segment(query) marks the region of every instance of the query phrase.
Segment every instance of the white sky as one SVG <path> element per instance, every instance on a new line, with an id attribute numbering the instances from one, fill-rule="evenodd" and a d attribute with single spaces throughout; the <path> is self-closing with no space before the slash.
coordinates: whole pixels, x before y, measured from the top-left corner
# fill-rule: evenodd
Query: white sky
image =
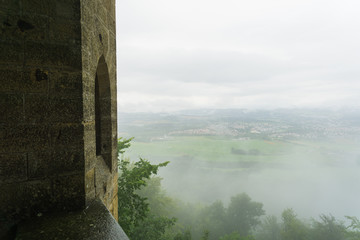
<path id="1" fill-rule="evenodd" d="M 175 111 L 183 109 L 204 108 L 260 108 L 299 107 L 360 107 L 360 0 L 183 0 L 117 0 L 117 51 L 118 103 L 119 111 Z"/>

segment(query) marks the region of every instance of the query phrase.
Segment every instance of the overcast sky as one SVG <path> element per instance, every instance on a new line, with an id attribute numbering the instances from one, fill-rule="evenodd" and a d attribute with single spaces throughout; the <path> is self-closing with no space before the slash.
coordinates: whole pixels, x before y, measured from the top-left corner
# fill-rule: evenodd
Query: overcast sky
<path id="1" fill-rule="evenodd" d="M 289 107 L 360 107 L 360 1 L 356 0 L 196 0 L 117 0 L 117 51 L 118 105 L 119 111 L 174 111 L 183 109 L 206 108 L 247 108 L 251 109 Z"/>

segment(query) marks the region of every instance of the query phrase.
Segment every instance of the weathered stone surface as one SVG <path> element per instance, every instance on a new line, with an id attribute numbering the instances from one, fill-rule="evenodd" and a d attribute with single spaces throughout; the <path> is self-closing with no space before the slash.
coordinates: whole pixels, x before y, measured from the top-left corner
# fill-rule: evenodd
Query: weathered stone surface
<path id="1" fill-rule="evenodd" d="M 51 16 L 54 15 L 54 10 L 52 6 L 53 3 L 54 5 L 54 1 L 53 0 L 47 1 L 31 0 L 27 0 L 25 1 L 21 1 L 22 5 L 22 11 L 25 13 L 35 15 Z"/>
<path id="2" fill-rule="evenodd" d="M 56 208 L 60 210 L 74 210 L 83 208 L 85 205 L 85 187 L 84 189 L 85 182 L 84 175 L 80 173 L 76 175 L 59 176 L 52 178 L 52 184 L 53 194 L 52 198 Z"/>
<path id="3" fill-rule="evenodd" d="M 8 12 L 16 12 L 16 13 L 20 12 L 20 0 L 1 0 L 0 3 L 0 9 L 1 9 Z"/>
<path id="4" fill-rule="evenodd" d="M 73 99 L 58 97 L 48 97 L 47 95 L 35 94 L 25 95 L 25 114 L 27 122 L 36 123 L 55 123 L 59 122 L 64 123 L 71 123 L 80 122 L 82 118 L 82 100 L 80 97 Z"/>
<path id="5" fill-rule="evenodd" d="M 43 180 L 41 181 L 36 181 L 16 183 L 8 183 L 0 185 L 0 191 L 4 193 L 0 199 L 0 204 L 2 207 L 0 210 L 0 217 L 3 219 L 24 219 L 32 215 L 43 212 L 47 210 L 51 204 L 52 197 L 51 180 Z"/>
<path id="6" fill-rule="evenodd" d="M 117 213 L 117 188 L 114 184 L 117 169 L 116 142 L 116 60 L 115 37 L 115 0 L 0 0 L 0 168 L 0 192 L 8 194 L 0 196 L 0 220 L 5 219 L 5 224 L 0 224 L 0 240 L 6 231 L 22 219 L 41 213 L 56 211 L 66 211 L 74 209 L 83 209 L 94 200 L 96 196 L 100 197 L 115 217 Z M 107 80 L 100 87 L 108 92 L 105 97 L 97 98 L 101 101 L 99 115 L 107 115 L 101 117 L 101 142 L 103 150 L 96 156 L 96 145 L 95 114 L 95 79 L 96 75 Z"/>
<path id="7" fill-rule="evenodd" d="M 83 149 L 84 144 L 83 141 L 84 128 L 82 124 L 74 124 L 68 123 L 70 124 L 60 124 L 52 125 L 49 131 L 48 132 L 50 135 L 50 139 L 51 145 L 53 149 L 72 149 L 76 150 Z"/>
<path id="8" fill-rule="evenodd" d="M 16 238 L 18 240 L 30 240 L 34 239 L 39 240 L 57 239 L 80 240 L 129 240 L 115 219 L 114 219 L 101 201 L 97 200 L 92 203 L 86 210 L 66 214 L 46 215 L 32 219 L 31 220 L 20 225 L 18 231 Z"/>
<path id="9" fill-rule="evenodd" d="M 48 71 L 47 69 L 34 67 L 35 68 L 25 68 L 23 71 L 22 84 L 19 84 L 19 88 L 18 91 L 26 93 L 44 93 L 44 94 L 48 92 L 49 81 L 48 76 Z"/>
<path id="10" fill-rule="evenodd" d="M 18 65 L 23 63 L 24 55 L 23 51 L 21 50 L 25 47 L 23 47 L 23 43 L 20 41 L 13 41 L 1 42 L 1 38 L 0 41 L 0 56 L 1 56 L 0 60 L 0 64 Z"/>
<path id="11" fill-rule="evenodd" d="M 33 151 L 42 151 L 50 149 L 49 138 L 49 134 L 50 128 L 45 125 L 36 125 L 26 124 L 22 125 L 4 124 L 0 125 L 0 153 L 11 153 Z"/>
<path id="12" fill-rule="evenodd" d="M 28 153 L 28 173 L 30 179 L 37 179 L 47 177 L 51 177 L 59 173 L 74 172 L 78 172 L 84 169 L 83 163 L 84 159 L 83 151 L 69 151 L 65 150 L 61 151 L 54 150 L 56 151 L 40 152 L 34 152 Z"/>
<path id="13" fill-rule="evenodd" d="M 82 88 L 83 90 L 82 83 L 82 76 L 81 71 L 70 72 L 60 71 L 50 72 L 50 95 L 53 96 L 57 96 L 61 97 L 66 98 L 82 97 Z M 89 104 L 92 105 L 94 104 Z"/>
<path id="14" fill-rule="evenodd" d="M 0 181 L 5 182 L 17 182 L 27 180 L 26 155 L 27 154 L 19 154 L 13 153 L 15 154 L 0 154 Z"/>
<path id="15" fill-rule="evenodd" d="M 1 11 L 4 9 L 0 9 L 0 28 L 1 35 L 0 40 L 4 42 L 8 41 L 9 42 L 14 41 L 18 41 L 23 38 L 24 35 L 21 31 L 18 26 L 18 22 L 21 18 L 19 13 L 11 13 L 7 12 L 7 13 Z"/>
<path id="16" fill-rule="evenodd" d="M 48 39 L 49 23 L 49 17 L 40 15 L 35 15 L 30 13 L 26 13 L 21 16 L 22 17 L 18 19 L 18 24 L 16 25 L 19 25 L 19 20 L 22 21 L 30 26 L 29 29 L 27 29 L 19 28 L 20 32 L 22 33 L 25 40 L 35 41 L 39 42 L 41 41 L 45 41 Z"/>
<path id="17" fill-rule="evenodd" d="M 88 171 L 87 172 L 85 176 L 85 189 L 86 193 L 91 192 L 95 190 L 95 168 L 93 168 Z"/>
<path id="18" fill-rule="evenodd" d="M 21 94 L 1 94 L 0 92 L 0 123 L 13 122 L 21 122 L 24 120 L 23 107 L 23 95 Z"/>
<path id="19" fill-rule="evenodd" d="M 49 67 L 68 67 L 74 69 L 81 69 L 81 49 L 78 45 L 60 44 L 56 44 L 33 42 L 25 42 L 25 53 L 24 58 L 26 66 L 40 66 L 38 65 Z"/>
<path id="20" fill-rule="evenodd" d="M 77 22 L 79 22 L 81 17 L 80 14 L 81 14 L 80 7 L 80 1 L 68 0 L 64 0 L 60 1 L 56 1 L 55 9 L 56 17 L 59 18 L 76 21 Z"/>
<path id="21" fill-rule="evenodd" d="M 79 44 L 81 40 L 81 30 L 80 32 L 81 27 L 79 23 L 80 22 L 76 22 L 67 20 L 60 21 L 50 20 L 50 25 L 49 38 L 51 41 L 67 43 L 71 43 L 69 44 L 75 43 Z"/>

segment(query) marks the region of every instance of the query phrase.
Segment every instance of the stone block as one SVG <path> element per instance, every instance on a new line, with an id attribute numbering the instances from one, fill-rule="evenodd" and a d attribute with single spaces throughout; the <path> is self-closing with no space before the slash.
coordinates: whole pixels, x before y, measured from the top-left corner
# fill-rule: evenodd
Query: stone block
<path id="1" fill-rule="evenodd" d="M 82 24 L 90 28 L 94 26 L 94 24 L 93 24 L 96 17 L 96 16 L 94 13 L 95 10 L 96 12 L 96 8 L 95 1 L 86 1 L 86 4 L 83 0 L 82 2 L 81 9 L 81 20 Z"/>
<path id="2" fill-rule="evenodd" d="M 4 193 L 0 199 L 1 212 L 5 213 L 5 216 L 9 218 L 20 219 L 24 219 L 33 215 L 44 212 L 49 210 L 51 203 L 52 196 L 51 181 L 45 179 L 41 181 L 26 182 L 18 183 L 0 184 L 0 191 Z"/>
<path id="3" fill-rule="evenodd" d="M 0 23 L 1 41 L 8 42 L 16 41 L 20 41 L 23 39 L 24 35 L 20 30 L 18 26 L 18 22 L 20 18 L 20 14 L 18 13 L 11 13 L 7 12 L 7 13 L 1 11 L 2 9 L 0 8 Z"/>
<path id="4" fill-rule="evenodd" d="M 25 96 L 25 112 L 26 120 L 31 123 L 57 123 L 55 122 L 70 123 L 81 122 L 82 118 L 82 98 L 77 98 L 73 99 L 57 97 L 50 97 L 50 99 L 47 95 L 35 94 L 29 94 Z"/>
<path id="5" fill-rule="evenodd" d="M 102 2 L 98 5 L 97 10 L 97 17 L 100 18 L 101 21 L 104 26 L 107 26 L 108 24 L 108 17 L 109 13 L 105 7 L 103 6 L 103 2 Z"/>
<path id="6" fill-rule="evenodd" d="M 86 149 L 93 148 L 95 149 L 95 137 L 96 139 L 95 132 L 95 121 L 90 121 L 92 122 L 86 122 L 84 125 L 84 141 L 86 144 Z"/>
<path id="7" fill-rule="evenodd" d="M 24 182 L 22 185 L 22 189 L 25 202 L 25 206 L 29 206 L 30 208 L 30 214 L 42 213 L 48 211 L 52 204 L 51 199 L 52 196 L 51 181 L 47 179 L 42 179 L 44 180 L 40 181 Z"/>
<path id="8" fill-rule="evenodd" d="M 29 41 L 25 43 L 25 55 L 24 57 L 26 66 L 34 66 L 53 67 L 70 68 L 68 69 L 81 70 L 81 46 L 74 44 L 54 44 L 35 42 L 31 42 Z"/>
<path id="9" fill-rule="evenodd" d="M 30 179 L 35 179 L 47 177 L 50 177 L 57 174 L 63 174 L 82 171 L 84 168 L 84 155 L 82 151 L 61 151 L 53 150 L 55 151 L 39 152 L 32 152 L 28 154 L 28 173 Z"/>
<path id="10" fill-rule="evenodd" d="M 51 147 L 55 149 L 63 150 L 64 149 L 70 150 L 70 149 L 74 150 L 79 150 L 83 149 L 84 145 L 83 134 L 84 136 L 84 129 L 83 125 L 80 123 L 78 124 L 60 124 L 52 125 L 50 130 L 49 131 Z"/>
<path id="11" fill-rule="evenodd" d="M 0 182 L 16 182 L 23 181 L 27 179 L 27 163 L 26 154 L 0 154 Z"/>
<path id="12" fill-rule="evenodd" d="M 91 148 L 93 149 L 89 149 L 85 150 L 85 169 L 87 170 L 95 167 L 96 165 L 96 155 L 95 148 Z"/>
<path id="13" fill-rule="evenodd" d="M 49 79 L 49 73 L 48 69 L 46 69 L 34 67 L 35 68 L 25 68 L 23 72 L 22 83 L 20 87 L 19 85 L 19 91 L 29 93 L 48 93 Z"/>
<path id="14" fill-rule="evenodd" d="M 23 14 L 20 20 L 24 22 L 21 24 L 27 24 L 30 26 L 26 30 L 22 28 L 20 31 L 22 32 L 25 40 L 28 41 L 28 40 L 40 42 L 40 41 L 44 41 L 48 39 L 49 25 L 49 17 L 40 15 L 36 15 L 27 13 L 28 14 Z"/>
<path id="15" fill-rule="evenodd" d="M 96 18 L 95 22 L 97 38 L 94 39 L 94 41 L 92 41 L 92 48 L 98 49 L 101 50 L 102 53 L 108 54 L 112 49 L 110 51 L 109 46 L 109 32 L 108 30 L 102 22 L 97 19 Z M 100 37 L 101 34 L 101 39 Z M 100 53 L 99 55 L 101 55 Z"/>
<path id="16" fill-rule="evenodd" d="M 71 210 L 80 209 L 85 206 L 85 179 L 83 174 L 76 174 L 78 175 L 59 176 L 52 178 L 53 201 L 57 209 L 62 210 Z"/>
<path id="17" fill-rule="evenodd" d="M 19 65 L 23 64 L 24 56 L 23 50 L 24 48 L 22 42 L 18 41 L 5 41 L 7 42 L 0 41 L 0 56 L 1 56 L 0 60 L 0 64 Z"/>
<path id="18" fill-rule="evenodd" d="M 0 3 L 0 9 L 4 10 L 2 11 L 11 12 L 20 13 L 20 0 L 1 0 Z"/>
<path id="19" fill-rule="evenodd" d="M 86 200 L 85 198 L 86 202 L 86 206 L 89 206 L 96 198 L 95 190 L 94 190 L 90 192 L 87 192 L 86 195 Z"/>
<path id="20" fill-rule="evenodd" d="M 7 67 L 2 66 L 3 68 L 0 67 L 0 82 L 2 83 L 2 87 L 0 88 L 0 92 L 9 93 L 15 92 L 20 93 L 47 93 L 48 89 L 48 80 L 46 76 L 48 71 L 43 69 L 33 68 L 28 69 L 24 69 L 20 67 Z"/>
<path id="21" fill-rule="evenodd" d="M 49 141 L 49 134 L 50 128 L 46 125 L 32 125 L 30 124 L 18 125 L 0 124 L 0 153 L 11 153 L 33 151 L 43 151 L 48 150 L 50 146 Z"/>
<path id="22" fill-rule="evenodd" d="M 89 74 L 90 68 L 90 59 L 91 54 L 90 50 L 86 50 L 88 49 L 84 47 L 82 49 L 82 65 L 83 73 L 85 73 Z M 88 39 L 87 38 L 83 38 L 83 41 L 88 41 Z"/>
<path id="23" fill-rule="evenodd" d="M 77 97 L 82 97 L 82 75 L 81 71 L 70 72 L 60 71 L 57 71 L 50 73 L 50 89 L 49 91 L 51 96 L 60 96 L 64 98 L 68 98 L 68 97 L 72 98 Z"/>
<path id="24" fill-rule="evenodd" d="M 88 92 L 84 92 L 83 98 L 84 102 L 83 111 L 83 117 L 85 121 L 95 121 L 95 97 L 93 92 L 86 91 Z"/>
<path id="25" fill-rule="evenodd" d="M 61 21 L 51 20 L 50 23 L 49 33 L 49 37 L 51 41 L 67 43 L 75 43 L 80 44 L 81 42 L 81 29 L 80 22 L 70 21 Z"/>
<path id="26" fill-rule="evenodd" d="M 110 10 L 109 12 L 111 17 L 114 19 L 116 18 L 116 7 L 114 7 L 115 5 L 115 0 L 110 0 Z"/>
<path id="27" fill-rule="evenodd" d="M 108 17 L 108 28 L 110 32 L 110 33 L 115 35 L 116 33 L 116 20 L 114 19 L 117 19 L 113 16 L 111 15 L 109 16 Z"/>
<path id="28" fill-rule="evenodd" d="M 80 1 L 68 0 L 63 0 L 59 1 L 56 1 L 55 6 L 55 14 L 56 18 L 60 19 L 64 19 L 76 21 L 80 21 L 80 17 L 81 12 L 80 5 Z"/>
<path id="29" fill-rule="evenodd" d="M 89 192 L 95 191 L 95 168 L 93 168 L 88 171 L 87 172 L 85 176 L 85 190 L 86 194 L 91 193 Z"/>
<path id="30" fill-rule="evenodd" d="M 118 221 L 118 196 L 115 196 L 111 204 L 111 211 L 110 211 L 113 216 L 115 219 L 116 220 Z"/>
<path id="31" fill-rule="evenodd" d="M 23 95 L 21 94 L 8 94 L 2 93 L 4 94 L 0 94 L 0 123 L 5 123 L 9 122 L 14 123 L 22 122 L 24 120 L 23 107 Z"/>
<path id="32" fill-rule="evenodd" d="M 52 0 L 47 0 L 42 1 L 36 0 L 25 0 L 27 1 L 22 1 L 22 9 L 25 14 L 39 15 L 48 16 L 53 16 L 55 12 L 53 7 L 54 1 Z"/>

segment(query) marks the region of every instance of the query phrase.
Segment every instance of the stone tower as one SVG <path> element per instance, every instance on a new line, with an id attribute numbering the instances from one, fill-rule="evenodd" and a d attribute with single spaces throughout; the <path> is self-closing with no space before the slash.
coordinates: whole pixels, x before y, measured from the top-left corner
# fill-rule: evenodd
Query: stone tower
<path id="1" fill-rule="evenodd" d="M 69 211 L 83 209 L 99 197 L 116 219 L 117 217 L 117 160 L 116 63 L 115 14 L 115 0 L 0 0 L 0 181 L 0 232 L 10 228 L 23 219 L 50 212 Z"/>

